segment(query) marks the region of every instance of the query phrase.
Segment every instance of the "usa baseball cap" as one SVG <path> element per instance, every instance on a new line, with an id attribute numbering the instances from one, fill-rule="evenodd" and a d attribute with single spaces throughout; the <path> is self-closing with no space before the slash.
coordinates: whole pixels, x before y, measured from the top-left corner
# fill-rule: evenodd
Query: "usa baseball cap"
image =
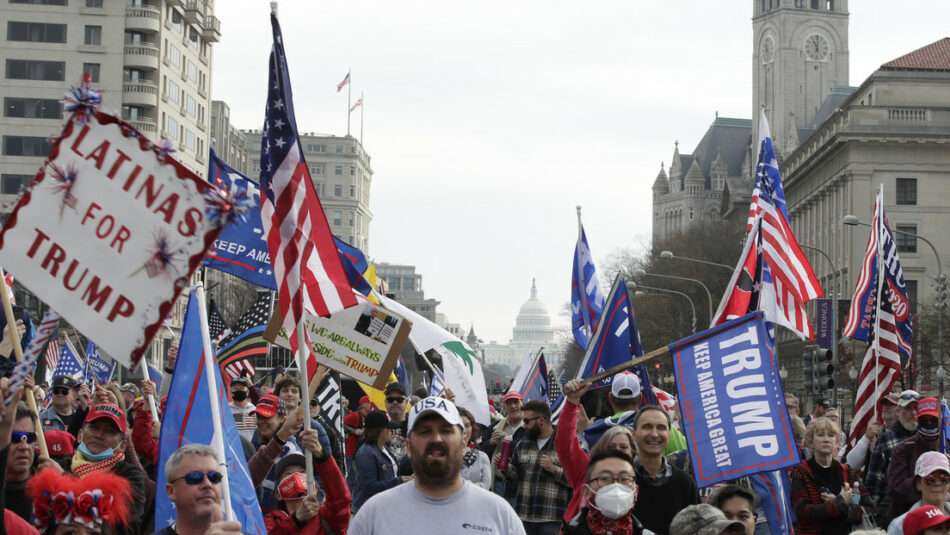
<path id="1" fill-rule="evenodd" d="M 416 402 L 410 409 L 408 423 L 408 431 L 411 432 L 415 424 L 420 418 L 429 414 L 437 414 L 450 424 L 455 425 L 462 426 L 461 418 L 455 404 L 447 399 L 438 397 L 430 396 Z"/>
<path id="2" fill-rule="evenodd" d="M 96 404 L 91 407 L 87 416 L 84 422 L 87 423 L 102 419 L 107 419 L 116 424 L 120 432 L 125 433 L 127 429 L 126 424 L 126 415 L 118 406 L 111 404 Z"/>

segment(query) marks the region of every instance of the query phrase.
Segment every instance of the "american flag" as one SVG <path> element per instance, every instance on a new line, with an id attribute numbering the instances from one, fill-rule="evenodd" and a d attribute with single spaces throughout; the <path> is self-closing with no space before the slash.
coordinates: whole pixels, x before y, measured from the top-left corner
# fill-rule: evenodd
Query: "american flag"
<path id="1" fill-rule="evenodd" d="M 72 346 L 67 339 L 65 344 L 62 345 L 62 349 L 56 366 L 52 375 L 53 378 L 64 375 L 68 375 L 79 381 L 83 380 L 85 366 Z"/>
<path id="2" fill-rule="evenodd" d="M 6 286 L 9 299 L 11 304 L 15 304 L 15 298 L 13 288 L 14 279 L 13 274 L 4 270 L 4 279 Z"/>
<path id="3" fill-rule="evenodd" d="M 359 98 L 353 105 L 350 109 L 350 112 L 354 111 L 357 108 L 361 106 L 363 102 L 362 98 Z"/>
<path id="4" fill-rule="evenodd" d="M 268 97 L 262 143 L 260 185 L 267 200 L 262 199 L 262 221 L 275 274 L 278 284 L 279 306 L 292 349 L 297 350 L 296 328 L 305 311 L 324 317 L 358 303 L 345 274 L 327 219 L 314 189 L 298 138 L 292 99 L 292 93 L 280 27 L 276 15 L 272 13 L 273 47 L 270 59 Z M 312 376 L 316 369 L 316 361 L 312 356 L 308 360 L 308 375 Z"/>
<path id="5" fill-rule="evenodd" d="M 60 344 L 58 339 L 53 339 L 48 345 L 46 351 L 46 364 L 47 370 L 55 370 L 59 359 L 60 351 Z"/>
<path id="6" fill-rule="evenodd" d="M 881 416 L 877 406 L 880 400 L 888 394 L 901 373 L 900 353 L 909 358 L 912 350 L 909 340 L 905 340 L 903 331 L 910 330 L 907 298 L 896 245 L 883 212 L 882 196 L 879 191 L 872 226 L 871 235 L 852 303 L 863 300 L 866 296 L 872 300 L 868 317 L 861 308 L 852 305 L 843 335 L 855 337 L 855 329 L 860 326 L 866 327 L 868 348 L 861 367 L 854 406 L 853 422 L 849 436 L 849 444 L 852 448 L 864 433 L 868 423 L 875 416 L 880 420 Z M 888 262 L 884 267 L 889 273 L 878 277 L 878 243 L 880 239 L 883 258 Z M 878 281 L 881 281 L 880 299 L 877 298 Z M 880 217 L 884 217 L 883 225 Z"/>
<path id="7" fill-rule="evenodd" d="M 805 309 L 805 303 L 812 299 L 822 297 L 823 292 L 807 258 L 802 251 L 789 225 L 784 192 L 776 158 L 769 133 L 768 124 L 763 109 L 760 119 L 759 145 L 760 149 L 747 230 L 751 231 L 756 218 L 761 217 L 761 252 L 763 260 L 774 282 L 776 309 L 780 316 L 769 320 L 784 325 L 803 338 L 814 339 L 814 333 Z"/>
<path id="8" fill-rule="evenodd" d="M 220 344 L 221 348 L 218 352 L 217 359 L 225 380 L 230 385 L 230 379 L 241 377 L 241 371 L 246 370 L 249 376 L 253 376 L 256 371 L 254 358 L 266 356 L 268 345 L 267 341 L 263 338 L 263 333 L 269 321 L 271 309 L 271 299 L 270 292 L 261 292 L 255 301 L 236 322 L 231 334 L 222 340 Z"/>
<path id="9" fill-rule="evenodd" d="M 216 345 L 231 334 L 231 331 L 217 308 L 214 299 L 210 300 L 208 316 L 209 333 L 213 344 Z"/>
<path id="10" fill-rule="evenodd" d="M 344 78 L 337 86 L 337 92 L 341 91 L 343 87 L 349 85 L 350 81 L 350 73 L 349 70 Z M 275 29 L 275 41 L 279 33 L 279 29 Z"/>

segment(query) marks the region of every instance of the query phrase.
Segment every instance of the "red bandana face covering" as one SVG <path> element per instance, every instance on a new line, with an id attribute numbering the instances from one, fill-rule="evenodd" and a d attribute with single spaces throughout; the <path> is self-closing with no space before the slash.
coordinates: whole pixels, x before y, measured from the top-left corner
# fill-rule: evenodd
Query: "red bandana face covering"
<path id="1" fill-rule="evenodd" d="M 633 520 L 631 516 L 627 514 L 617 519 L 610 519 L 601 513 L 593 507 L 589 507 L 586 516 L 588 527 L 593 534 L 633 535 Z"/>
<path id="2" fill-rule="evenodd" d="M 286 501 L 304 499 L 307 495 L 306 475 L 303 473 L 294 473 L 281 480 L 277 489 L 278 496 L 281 500 Z"/>

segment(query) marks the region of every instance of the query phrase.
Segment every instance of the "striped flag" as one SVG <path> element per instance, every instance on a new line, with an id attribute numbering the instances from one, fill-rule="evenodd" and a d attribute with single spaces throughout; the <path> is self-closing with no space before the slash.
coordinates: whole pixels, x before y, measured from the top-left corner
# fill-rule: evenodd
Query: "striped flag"
<path id="1" fill-rule="evenodd" d="M 349 70 L 344 78 L 341 82 L 337 84 L 337 92 L 339 92 L 346 86 L 350 84 L 350 72 Z M 275 29 L 275 40 L 280 35 L 276 33 L 280 31 Z M 275 18 L 271 20 L 276 20 Z M 282 44 L 281 47 L 282 49 Z"/>
<path id="2" fill-rule="evenodd" d="M 48 345 L 46 351 L 46 369 L 51 371 L 56 369 L 60 353 L 60 344 L 58 339 L 52 339 Z"/>
<path id="3" fill-rule="evenodd" d="M 776 158 L 769 133 L 768 124 L 763 110 L 760 117 L 758 162 L 750 209 L 748 231 L 752 230 L 755 219 L 761 216 L 761 256 L 774 282 L 776 309 L 784 318 L 769 320 L 787 326 L 803 339 L 814 339 L 814 332 L 803 306 L 809 301 L 822 296 L 823 292 L 807 258 L 802 251 L 789 225 L 784 192 Z"/>
<path id="4" fill-rule="evenodd" d="M 429 391 L 429 397 L 443 397 L 446 386 L 445 385 L 445 376 L 443 372 L 436 367 L 433 367 L 434 371 Z"/>
<path id="5" fill-rule="evenodd" d="M 314 315 L 325 316 L 358 304 L 346 275 L 326 217 L 314 188 L 297 134 L 290 81 L 279 23 L 276 14 L 272 13 L 273 47 L 270 57 L 268 93 L 262 142 L 260 183 L 266 202 L 262 197 L 262 221 L 278 287 L 279 307 L 292 349 L 296 352 L 298 344 L 296 329 L 305 311 Z M 308 376 L 316 372 L 316 362 L 312 355 L 308 360 Z"/>
<path id="6" fill-rule="evenodd" d="M 363 102 L 362 98 L 359 98 L 353 105 L 350 109 L 350 112 L 354 111 L 357 108 L 361 106 Z"/>
<path id="7" fill-rule="evenodd" d="M 876 416 L 881 422 L 881 415 L 877 407 L 880 400 L 890 392 L 901 373 L 901 352 L 907 357 L 911 355 L 909 307 L 896 244 L 888 226 L 879 191 L 872 223 L 871 235 L 843 335 L 859 339 L 862 335 L 868 342 L 868 348 L 861 367 L 855 399 L 851 430 L 849 436 L 848 445 L 853 447 L 864 433 L 869 422 Z M 889 273 L 878 275 L 879 250 L 884 260 L 884 267 Z M 880 298 L 878 299 L 878 280 L 881 284 Z M 869 302 L 871 306 L 860 306 Z"/>
<path id="8" fill-rule="evenodd" d="M 217 360 L 229 388 L 231 379 L 240 377 L 242 371 L 246 370 L 249 376 L 253 376 L 256 371 L 254 358 L 266 356 L 268 344 L 262 335 L 270 319 L 270 302 L 271 298 L 269 292 L 260 292 L 256 301 L 244 312 L 235 324 L 232 334 L 221 341 L 221 348 L 218 352 Z"/>
<path id="9" fill-rule="evenodd" d="M 209 301 L 208 312 L 208 320 L 209 332 L 212 342 L 215 346 L 230 335 L 231 331 L 217 308 L 214 299 Z"/>

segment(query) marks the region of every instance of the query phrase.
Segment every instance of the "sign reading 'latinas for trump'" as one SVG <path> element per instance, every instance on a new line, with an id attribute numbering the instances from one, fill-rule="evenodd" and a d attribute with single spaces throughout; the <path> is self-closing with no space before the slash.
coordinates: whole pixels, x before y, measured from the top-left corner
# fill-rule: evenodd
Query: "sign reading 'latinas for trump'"
<path id="1" fill-rule="evenodd" d="M 699 487 L 707 487 L 716 483 L 759 472 L 774 470 L 800 463 L 800 455 L 792 431 L 776 366 L 777 359 L 770 345 L 762 313 L 757 311 L 670 345 L 686 437 L 695 479 Z"/>
<path id="2" fill-rule="evenodd" d="M 83 121 L 74 116 L 53 144 L 46 162 L 20 200 L 0 235 L 0 262 L 29 289 L 123 364 L 134 368 L 204 254 L 222 228 L 220 221 L 213 223 L 208 213 L 212 202 L 206 193 L 213 188 L 119 119 L 96 110 Z"/>

